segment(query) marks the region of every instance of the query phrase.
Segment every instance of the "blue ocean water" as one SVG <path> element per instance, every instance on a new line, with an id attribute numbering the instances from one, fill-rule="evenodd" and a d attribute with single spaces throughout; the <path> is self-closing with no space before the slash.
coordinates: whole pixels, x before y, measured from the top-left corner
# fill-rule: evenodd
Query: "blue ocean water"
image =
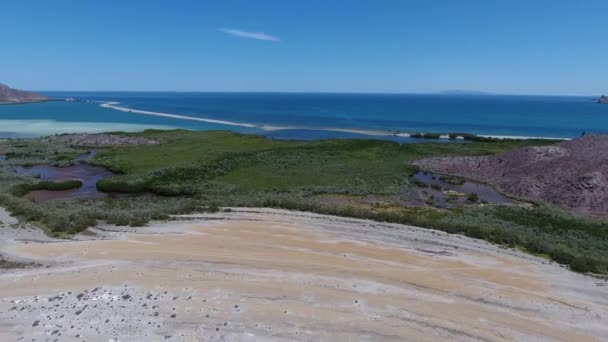
<path id="1" fill-rule="evenodd" d="M 418 132 L 461 132 L 491 135 L 557 137 L 570 138 L 580 136 L 582 132 L 591 133 L 608 133 L 608 105 L 597 104 L 592 97 L 460 95 L 366 94 L 241 93 L 103 92 L 46 92 L 53 98 L 72 97 L 83 100 L 120 102 L 119 106 L 133 109 L 250 124 L 289 127 L 289 130 L 268 133 L 258 128 L 226 125 L 124 112 L 99 107 L 99 103 L 79 102 L 52 102 L 37 104 L 0 106 L 0 135 L 8 136 L 19 133 L 10 131 L 22 121 L 32 120 L 38 123 L 46 133 L 64 127 L 66 131 L 77 131 L 77 125 L 85 125 L 88 131 L 94 127 L 138 130 L 144 127 L 167 128 L 183 128 L 196 130 L 225 129 L 249 133 L 262 133 L 284 138 L 295 138 L 309 136 L 316 138 L 357 136 L 353 132 L 311 131 L 307 129 L 337 129 Z M 20 133 L 33 135 L 32 131 Z"/>

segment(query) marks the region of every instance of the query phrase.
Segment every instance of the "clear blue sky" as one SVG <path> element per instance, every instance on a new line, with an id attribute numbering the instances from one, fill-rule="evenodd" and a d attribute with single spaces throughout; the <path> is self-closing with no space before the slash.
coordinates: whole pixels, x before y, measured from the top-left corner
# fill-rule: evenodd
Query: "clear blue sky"
<path id="1" fill-rule="evenodd" d="M 441 0 L 432 1 L 382 0 L 230 1 L 115 1 L 20 0 L 3 2 L 0 8 L 0 82 L 22 88 L 40 90 L 165 90 L 188 91 L 433 92 L 449 89 L 479 90 L 499 93 L 596 95 L 608 91 L 608 9 L 605 1 L 527 0 Z"/>

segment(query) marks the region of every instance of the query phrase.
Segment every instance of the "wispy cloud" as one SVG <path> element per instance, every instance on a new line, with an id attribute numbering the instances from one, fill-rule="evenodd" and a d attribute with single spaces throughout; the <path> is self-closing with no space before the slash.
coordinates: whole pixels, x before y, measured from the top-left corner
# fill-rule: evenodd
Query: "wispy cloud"
<path id="1" fill-rule="evenodd" d="M 234 36 L 258 40 L 267 41 L 273 41 L 277 42 L 281 40 L 277 37 L 261 32 L 254 32 L 237 29 L 224 28 L 220 28 L 218 31 Z"/>

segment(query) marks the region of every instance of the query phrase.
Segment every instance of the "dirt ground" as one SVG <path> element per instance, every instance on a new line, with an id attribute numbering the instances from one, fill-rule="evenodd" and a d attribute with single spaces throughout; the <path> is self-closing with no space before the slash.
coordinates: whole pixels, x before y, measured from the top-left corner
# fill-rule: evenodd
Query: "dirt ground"
<path id="1" fill-rule="evenodd" d="M 39 263 L 43 267 L 0 271 L 0 341 L 124 341 L 344 340 L 473 341 L 608 341 L 608 282 L 571 272 L 553 263 L 477 240 L 414 227 L 279 210 L 235 208 L 228 213 L 180 216 L 180 221 L 160 222 L 138 229 L 102 225 L 92 230 L 96 235 L 84 235 L 70 241 L 59 241 L 32 235 L 37 233 L 20 228 L 2 227 L 0 248 L 3 256 Z"/>

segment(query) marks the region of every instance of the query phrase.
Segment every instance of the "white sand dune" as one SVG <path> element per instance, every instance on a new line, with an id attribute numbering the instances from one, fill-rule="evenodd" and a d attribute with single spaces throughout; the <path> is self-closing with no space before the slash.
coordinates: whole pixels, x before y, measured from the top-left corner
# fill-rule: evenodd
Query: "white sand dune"
<path id="1" fill-rule="evenodd" d="M 120 102 L 105 102 L 100 105 L 100 107 L 113 109 L 119 111 L 140 114 L 157 116 L 162 117 L 178 119 L 185 120 L 196 121 L 208 123 L 220 124 L 234 126 L 248 127 L 252 128 L 257 126 L 251 124 L 243 123 L 239 123 L 230 121 L 210 119 L 188 116 L 167 113 L 148 111 L 133 109 L 117 106 Z"/>

